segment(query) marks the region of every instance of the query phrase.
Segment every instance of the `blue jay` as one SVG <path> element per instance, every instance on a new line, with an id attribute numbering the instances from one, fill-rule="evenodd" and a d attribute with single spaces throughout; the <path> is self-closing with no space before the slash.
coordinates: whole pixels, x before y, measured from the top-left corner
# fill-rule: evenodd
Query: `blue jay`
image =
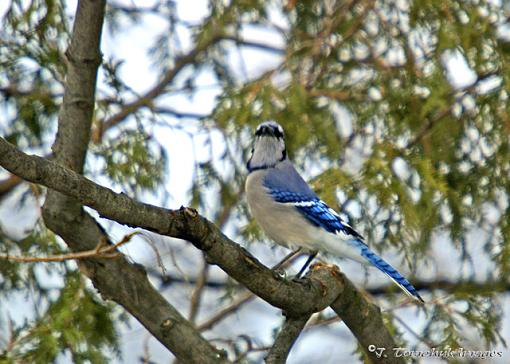
<path id="1" fill-rule="evenodd" d="M 407 294 L 420 302 L 424 302 L 415 288 L 396 270 L 370 249 L 361 235 L 357 232 L 313 192 L 296 170 L 288 158 L 285 145 L 283 128 L 277 122 L 269 121 L 261 124 L 257 127 L 251 156 L 247 164 L 249 174 L 246 181 L 247 200 L 252 214 L 269 238 L 279 244 L 289 248 L 297 246 L 306 250 L 311 255 L 298 275 L 298 278 L 319 252 L 329 253 L 335 256 L 344 257 L 366 264 L 372 264 L 388 276 Z"/>

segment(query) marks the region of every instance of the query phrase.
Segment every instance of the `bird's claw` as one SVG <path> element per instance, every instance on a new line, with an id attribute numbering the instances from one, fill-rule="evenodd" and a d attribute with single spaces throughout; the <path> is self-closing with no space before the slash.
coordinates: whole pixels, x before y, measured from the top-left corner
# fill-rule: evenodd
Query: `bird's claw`
<path id="1" fill-rule="evenodd" d="M 291 278 L 292 281 L 296 283 L 303 284 L 307 282 L 308 280 L 308 279 L 299 275 L 296 275 Z"/>

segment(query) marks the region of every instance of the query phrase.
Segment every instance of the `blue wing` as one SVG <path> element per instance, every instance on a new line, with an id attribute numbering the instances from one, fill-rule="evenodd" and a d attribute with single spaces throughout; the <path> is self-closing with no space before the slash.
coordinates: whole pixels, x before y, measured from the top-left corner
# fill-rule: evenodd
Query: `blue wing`
<path id="1" fill-rule="evenodd" d="M 327 231 L 334 234 L 341 232 L 355 239 L 363 241 L 365 239 L 348 224 L 332 209 L 323 201 L 316 197 L 309 198 L 311 197 L 309 195 L 277 189 L 271 189 L 270 194 L 276 202 L 293 204 L 302 215 L 315 225 L 323 228 Z"/>
<path id="2" fill-rule="evenodd" d="M 410 296 L 422 302 L 424 302 L 414 286 L 394 268 L 371 250 L 365 242 L 363 237 L 348 224 L 342 220 L 340 216 L 324 202 L 315 196 L 279 189 L 269 189 L 270 194 L 276 202 L 289 204 L 293 204 L 302 215 L 308 220 L 315 225 L 321 227 L 331 233 L 335 234 L 342 233 L 350 237 L 348 243 L 358 248 L 363 257 L 393 280 L 400 288 Z"/>

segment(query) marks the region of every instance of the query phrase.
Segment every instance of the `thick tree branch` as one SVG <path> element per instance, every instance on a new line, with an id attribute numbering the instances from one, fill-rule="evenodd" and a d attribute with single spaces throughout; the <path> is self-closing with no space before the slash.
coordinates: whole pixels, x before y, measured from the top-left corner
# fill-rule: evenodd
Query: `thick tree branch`
<path id="1" fill-rule="evenodd" d="M 306 315 L 299 317 L 293 317 L 287 316 L 278 334 L 274 343 L 265 359 L 267 364 L 285 364 L 288 355 L 291 349 L 310 317 L 310 315 Z"/>
<path id="2" fill-rule="evenodd" d="M 295 315 L 319 311 L 326 307 L 337 297 L 342 289 L 338 284 L 338 277 L 329 269 L 319 269 L 308 285 L 284 279 L 263 265 L 247 251 L 229 239 L 213 224 L 188 207 L 177 210 L 170 210 L 138 202 L 121 193 L 116 193 L 109 189 L 98 185 L 82 176 L 60 165 L 40 157 L 26 155 L 0 137 L 0 164 L 8 170 L 29 181 L 38 183 L 74 198 L 81 203 L 94 209 L 102 216 L 132 227 L 140 227 L 164 235 L 190 241 L 197 248 L 205 252 L 209 262 L 220 266 L 225 272 L 262 298 L 275 306 Z"/>
<path id="3" fill-rule="evenodd" d="M 396 346 L 381 319 L 379 310 L 373 305 L 367 302 L 342 273 L 332 268 L 318 263 L 311 271 L 309 279 L 299 283 L 284 279 L 264 266 L 247 251 L 221 233 L 217 227 L 191 209 L 169 210 L 138 202 L 125 195 L 100 186 L 71 170 L 40 157 L 26 155 L 0 137 L 0 165 L 27 180 L 44 185 L 74 198 L 81 203 L 98 211 L 100 215 L 126 225 L 140 227 L 164 235 L 188 240 L 197 248 L 204 251 L 209 262 L 217 264 L 229 275 L 244 285 L 250 290 L 271 304 L 282 309 L 290 316 L 297 317 L 320 311 L 335 300 L 333 306 L 367 351 L 367 343 L 389 348 Z M 353 307 L 359 308 L 362 312 L 354 312 Z M 366 331 L 368 322 L 370 330 Z M 396 360 L 386 362 L 401 362 Z"/>
<path id="4" fill-rule="evenodd" d="M 405 363 L 403 357 L 394 357 L 393 347 L 397 347 L 394 342 L 392 337 L 384 324 L 380 309 L 361 295 L 353 286 L 351 282 L 342 275 L 343 283 L 346 288 L 341 296 L 331 304 L 331 308 L 334 310 L 356 337 L 360 345 L 372 362 L 384 364 L 391 363 Z M 385 348 L 385 357 L 378 358 L 375 352 L 368 348 L 373 345 L 377 348 Z"/>
<path id="5" fill-rule="evenodd" d="M 170 350 L 183 362 L 217 363 L 224 360 L 216 349 L 206 341 L 192 325 L 154 289 L 148 280 L 145 271 L 130 263 L 123 258 L 108 261 L 93 259 L 81 260 L 80 267 L 90 279 L 105 299 L 112 299 L 121 305 L 136 318 L 165 346 Z M 67 68 L 63 102 L 59 113 L 58 130 L 53 149 L 55 161 L 79 173 L 82 172 L 90 135 L 91 124 L 94 105 L 97 70 L 101 62 L 99 46 L 104 15 L 105 0 L 79 0 L 70 45 L 66 53 L 67 61 Z M 62 237 L 72 251 L 83 251 L 93 249 L 100 243 L 108 242 L 108 236 L 92 217 L 84 211 L 81 205 L 74 198 L 49 190 L 43 209 L 43 216 L 46 226 Z"/>

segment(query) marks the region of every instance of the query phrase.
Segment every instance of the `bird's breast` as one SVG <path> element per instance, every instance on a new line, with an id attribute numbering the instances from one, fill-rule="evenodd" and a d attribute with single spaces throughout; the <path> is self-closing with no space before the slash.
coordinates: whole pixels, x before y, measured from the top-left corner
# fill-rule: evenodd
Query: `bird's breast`
<path id="1" fill-rule="evenodd" d="M 266 173 L 262 170 L 252 172 L 248 177 L 246 181 L 246 189 L 247 199 L 252 215 L 263 230 L 267 236 L 279 244 L 288 247 L 301 246 L 307 248 L 313 248 L 310 245 L 314 232 L 315 228 L 308 223 L 295 207 L 289 204 L 284 204 L 275 202 L 264 185 L 263 179 Z"/>

